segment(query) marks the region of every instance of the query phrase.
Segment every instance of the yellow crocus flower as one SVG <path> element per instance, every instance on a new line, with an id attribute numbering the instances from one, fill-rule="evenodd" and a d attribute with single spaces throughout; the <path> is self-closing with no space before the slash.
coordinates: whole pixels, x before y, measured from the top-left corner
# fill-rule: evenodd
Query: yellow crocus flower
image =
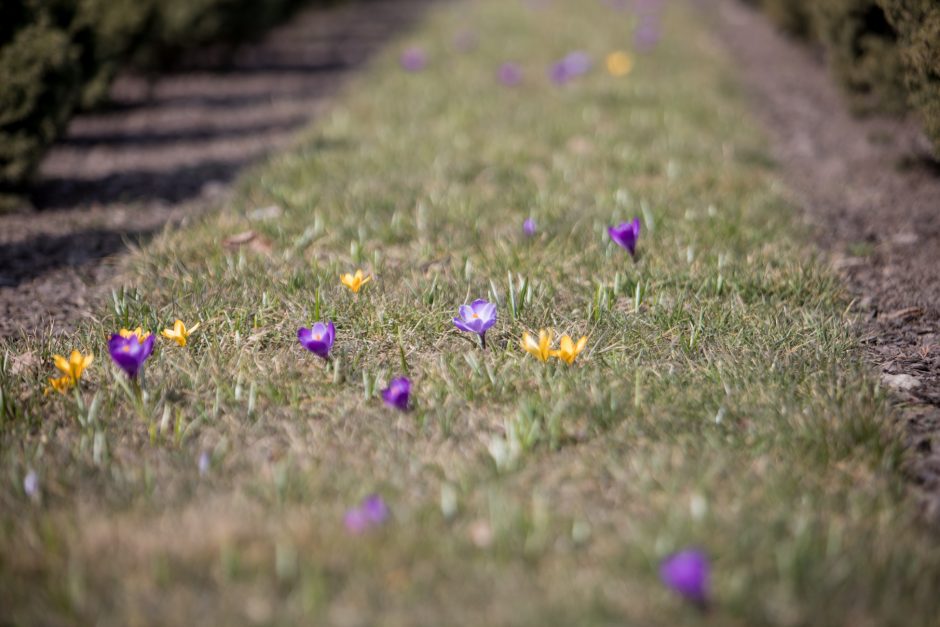
<path id="1" fill-rule="evenodd" d="M 57 354 L 53 356 L 54 365 L 59 371 L 63 373 L 61 377 L 49 379 L 50 386 L 46 391 L 47 394 L 53 391 L 57 391 L 63 394 L 76 385 L 81 378 L 86 368 L 92 363 L 94 358 L 93 354 L 83 355 L 79 350 L 73 350 L 68 358 Z"/>
<path id="2" fill-rule="evenodd" d="M 586 346 L 587 340 L 586 336 L 580 338 L 576 344 L 574 342 L 571 337 L 566 334 L 560 338 L 559 349 L 551 352 L 551 355 L 561 360 L 570 365 L 573 364 L 576 359 Z"/>
<path id="3" fill-rule="evenodd" d="M 178 319 L 177 318 L 172 329 L 168 328 L 163 330 L 161 334 L 163 337 L 176 342 L 181 347 L 185 347 L 187 344 L 188 337 L 199 328 L 200 323 L 195 324 L 191 329 L 187 329 L 182 320 Z"/>
<path id="4" fill-rule="evenodd" d="M 73 386 L 71 378 L 67 376 L 63 376 L 58 378 L 49 378 L 49 385 L 44 392 L 47 395 L 55 391 L 61 394 L 67 393 Z"/>
<path id="5" fill-rule="evenodd" d="M 633 68 L 633 59 L 629 54 L 623 51 L 615 51 L 608 55 L 606 59 L 606 66 L 609 73 L 615 77 L 621 77 L 625 76 L 631 72 Z"/>
<path id="6" fill-rule="evenodd" d="M 68 359 L 61 355 L 57 354 L 53 356 L 55 366 L 67 377 L 74 383 L 80 379 L 84 371 L 93 361 L 93 354 L 83 355 L 79 350 L 73 350 Z"/>
<path id="7" fill-rule="evenodd" d="M 362 286 L 372 280 L 372 276 L 366 276 L 360 268 L 353 274 L 347 273 L 340 276 L 342 284 L 344 285 L 354 293 L 358 293 Z"/>
<path id="8" fill-rule="evenodd" d="M 150 336 L 150 332 L 143 332 L 141 327 L 137 327 L 137 328 L 133 330 L 123 329 L 123 328 L 119 331 L 119 335 L 124 338 L 128 338 L 135 334 L 138 339 L 138 343 L 142 343 Z"/>
<path id="9" fill-rule="evenodd" d="M 531 335 L 527 332 L 524 333 L 521 343 L 523 349 L 538 359 L 539 361 L 546 362 L 551 354 L 552 331 L 547 329 L 540 329 L 538 341 Z"/>

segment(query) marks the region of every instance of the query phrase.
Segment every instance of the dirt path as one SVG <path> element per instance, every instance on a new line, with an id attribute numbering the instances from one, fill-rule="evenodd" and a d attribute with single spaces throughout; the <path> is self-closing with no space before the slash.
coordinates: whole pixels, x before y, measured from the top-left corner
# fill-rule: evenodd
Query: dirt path
<path id="1" fill-rule="evenodd" d="M 872 360 L 880 369 L 884 383 L 896 390 L 911 449 L 916 451 L 911 473 L 922 487 L 929 516 L 940 517 L 940 168 L 928 158 L 915 121 L 852 118 L 818 54 L 774 31 L 767 19 L 735 0 L 720 0 L 708 6 L 715 8 L 719 32 L 743 70 L 745 84 L 753 101 L 755 110 L 769 132 L 782 175 L 816 229 L 820 245 L 849 282 L 863 316 L 862 331 Z"/>
<path id="2" fill-rule="evenodd" d="M 242 169 L 287 142 L 322 109 L 350 71 L 364 62 L 392 35 L 409 26 L 430 0 L 374 0 L 328 9 L 311 9 L 271 33 L 263 42 L 240 50 L 231 65 L 224 69 L 204 67 L 162 77 L 150 88 L 142 78 L 122 77 L 113 88 L 114 106 L 108 111 L 78 116 L 43 164 L 35 199 L 38 210 L 0 217 L 0 337 L 51 327 L 56 332 L 67 331 L 108 287 L 121 251 L 161 229 L 213 204 Z"/>

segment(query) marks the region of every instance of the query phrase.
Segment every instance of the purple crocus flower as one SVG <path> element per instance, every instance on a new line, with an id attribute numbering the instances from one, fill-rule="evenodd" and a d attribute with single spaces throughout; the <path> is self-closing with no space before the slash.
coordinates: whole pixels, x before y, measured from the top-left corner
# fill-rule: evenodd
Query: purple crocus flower
<path id="1" fill-rule="evenodd" d="M 383 524 L 389 518 L 389 509 L 380 495 L 372 494 L 363 499 L 359 506 L 349 509 L 344 518 L 344 523 L 348 531 L 355 534 L 359 534 Z"/>
<path id="2" fill-rule="evenodd" d="M 409 407 L 411 384 L 410 380 L 405 377 L 400 377 L 392 380 L 387 388 L 382 391 L 382 396 L 386 404 L 402 411 L 407 411 Z"/>
<path id="3" fill-rule="evenodd" d="M 549 71 L 549 76 L 552 82 L 558 85 L 564 85 L 572 78 L 568 71 L 567 67 L 563 61 L 559 61 L 552 65 Z"/>
<path id="4" fill-rule="evenodd" d="M 691 602 L 702 608 L 708 604 L 710 564 L 706 553 L 696 549 L 685 549 L 666 557 L 660 564 L 660 577 L 664 585 Z"/>
<path id="5" fill-rule="evenodd" d="M 497 72 L 498 80 L 504 85 L 510 87 L 518 86 L 522 81 L 523 77 L 522 68 L 517 64 L 512 62 L 508 62 L 501 65 Z"/>
<path id="6" fill-rule="evenodd" d="M 590 70 L 592 63 L 590 56 L 585 51 L 574 51 L 565 56 L 565 57 L 551 66 L 549 74 L 550 79 L 556 84 L 561 85 L 565 84 L 573 79 L 584 75 Z"/>
<path id="7" fill-rule="evenodd" d="M 209 471 L 211 464 L 211 458 L 208 451 L 204 450 L 200 453 L 197 464 L 198 471 L 200 476 L 205 476 Z"/>
<path id="8" fill-rule="evenodd" d="M 589 72 L 592 65 L 592 61 L 589 55 L 583 51 L 575 51 L 568 54 L 562 61 L 566 68 L 570 76 L 575 77 L 581 76 Z"/>
<path id="9" fill-rule="evenodd" d="M 640 219 L 635 217 L 633 221 L 614 226 L 608 228 L 609 235 L 613 241 L 622 247 L 628 250 L 631 256 L 635 257 L 637 243 L 640 232 Z"/>
<path id="10" fill-rule="evenodd" d="M 496 323 L 497 317 L 497 312 L 496 305 L 487 301 L 482 299 L 474 300 L 470 305 L 461 305 L 459 309 L 459 317 L 453 318 L 453 323 L 459 330 L 470 333 L 475 333 L 479 335 L 481 340 L 481 345 L 485 350 L 485 332 Z"/>
<path id="11" fill-rule="evenodd" d="M 130 379 L 136 379 L 142 366 L 152 353 L 154 348 L 155 336 L 148 333 L 142 333 L 139 329 L 134 332 L 121 331 L 122 333 L 112 335 L 108 344 L 109 353 L 114 363 L 124 371 Z"/>
<path id="12" fill-rule="evenodd" d="M 32 499 L 37 499 L 39 492 L 39 478 L 35 470 L 30 469 L 25 477 L 23 481 L 23 488 L 26 495 Z"/>
<path id="13" fill-rule="evenodd" d="M 427 64 L 427 56 L 422 48 L 413 46 L 404 50 L 401 55 L 399 60 L 402 68 L 409 72 L 418 72 L 424 69 Z"/>
<path id="14" fill-rule="evenodd" d="M 537 225 L 533 218 L 530 217 L 525 220 L 523 224 L 523 231 L 525 235 L 531 237 L 535 235 L 537 230 Z"/>
<path id="15" fill-rule="evenodd" d="M 321 322 L 315 323 L 310 329 L 302 327 L 298 329 L 297 336 L 299 341 L 305 348 L 323 359 L 328 359 L 332 347 L 335 339 L 335 329 L 334 325 L 330 320 L 325 323 Z"/>
<path id="16" fill-rule="evenodd" d="M 643 53 L 652 51 L 658 45 L 661 35 L 661 30 L 658 18 L 655 16 L 644 16 L 640 21 L 634 32 L 634 43 L 637 51 Z"/>

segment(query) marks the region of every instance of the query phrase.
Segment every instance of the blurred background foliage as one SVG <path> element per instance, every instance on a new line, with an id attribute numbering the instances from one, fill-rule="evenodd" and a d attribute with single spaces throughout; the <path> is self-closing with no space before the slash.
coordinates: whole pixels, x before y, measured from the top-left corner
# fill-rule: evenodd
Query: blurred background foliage
<path id="1" fill-rule="evenodd" d="M 835 77 L 849 96 L 850 105 L 858 113 L 880 112 L 900 115 L 912 108 L 921 118 L 936 155 L 940 156 L 940 0 L 744 0 L 750 4 L 759 6 L 783 29 L 791 34 L 822 46 Z"/>
<path id="2" fill-rule="evenodd" d="M 208 46 L 231 46 L 255 39 L 309 0 L 3 0 L 0 4 L 0 124 L 0 196 L 14 203 L 13 194 L 27 185 L 46 149 L 64 130 L 69 118 L 77 111 L 105 104 L 111 82 L 118 70 L 129 65 L 153 72 L 177 65 L 193 49 Z"/>
<path id="3" fill-rule="evenodd" d="M 120 68 L 132 65 L 151 72 L 175 66 L 191 49 L 208 46 L 232 46 L 256 38 L 309 0 L 3 0 L 0 4 L 0 156 L 0 208 L 26 188 L 45 150 L 64 130 L 69 118 L 78 110 L 96 107 L 106 102 L 111 81 Z M 850 105 L 857 113 L 884 112 L 901 115 L 911 108 L 920 115 L 936 152 L 940 156 L 940 3 L 936 0 L 743 0 L 762 9 L 787 32 L 822 46 L 837 80 L 849 96 Z"/>

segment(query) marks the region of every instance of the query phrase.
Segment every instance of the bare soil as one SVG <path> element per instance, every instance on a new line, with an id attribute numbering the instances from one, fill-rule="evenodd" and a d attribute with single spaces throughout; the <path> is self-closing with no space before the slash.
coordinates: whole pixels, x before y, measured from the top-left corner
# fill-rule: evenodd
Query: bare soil
<path id="1" fill-rule="evenodd" d="M 367 60 L 388 38 L 404 29 L 418 17 L 429 0 L 369 0 L 327 9 L 315 8 L 302 13 L 257 44 L 239 49 L 224 67 L 211 59 L 219 57 L 210 50 L 187 61 L 187 69 L 151 80 L 137 76 L 123 76 L 113 85 L 111 105 L 105 111 L 80 115 L 73 120 L 65 137 L 52 149 L 42 165 L 31 208 L 0 216 L 0 338 L 48 328 L 65 333 L 81 318 L 90 315 L 92 303 L 108 290 L 119 265 L 120 253 L 169 224 L 176 224 L 223 201 L 230 184 L 242 169 L 292 140 L 297 130 L 318 114 L 352 71 Z"/>
<path id="2" fill-rule="evenodd" d="M 852 117 L 819 52 L 776 31 L 765 17 L 737 0 L 718 0 L 707 5 L 715 13 L 718 32 L 741 68 L 743 81 L 759 118 L 764 122 L 783 178 L 814 228 L 819 245 L 846 279 L 855 297 L 864 342 L 872 362 L 879 368 L 883 383 L 894 390 L 912 459 L 909 472 L 920 487 L 928 517 L 940 520 L 940 165 L 931 157 L 916 120 Z"/>

